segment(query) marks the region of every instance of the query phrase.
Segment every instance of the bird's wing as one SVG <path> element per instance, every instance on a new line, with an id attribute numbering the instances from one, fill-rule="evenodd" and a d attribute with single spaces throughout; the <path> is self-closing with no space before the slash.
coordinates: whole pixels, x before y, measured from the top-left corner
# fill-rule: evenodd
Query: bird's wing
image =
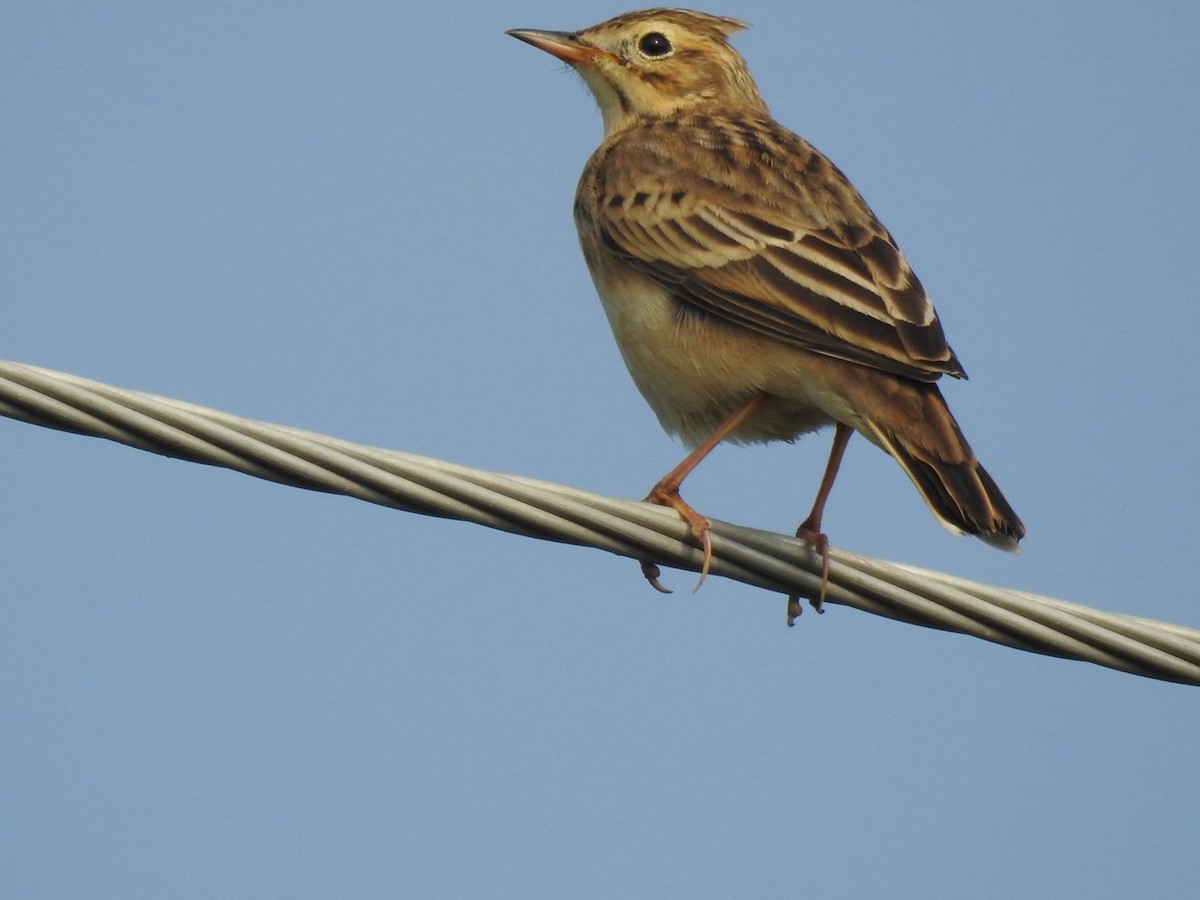
<path id="1" fill-rule="evenodd" d="M 625 260 L 669 288 L 678 299 L 720 319 L 804 349 L 921 380 L 935 380 L 943 374 L 966 376 L 946 342 L 938 317 L 923 288 L 889 234 L 842 173 L 805 141 L 771 122 L 743 123 L 740 128 L 716 127 L 703 118 L 690 128 L 672 128 L 682 140 L 662 141 L 661 121 L 630 130 L 599 159 L 594 200 L 601 240 Z"/>

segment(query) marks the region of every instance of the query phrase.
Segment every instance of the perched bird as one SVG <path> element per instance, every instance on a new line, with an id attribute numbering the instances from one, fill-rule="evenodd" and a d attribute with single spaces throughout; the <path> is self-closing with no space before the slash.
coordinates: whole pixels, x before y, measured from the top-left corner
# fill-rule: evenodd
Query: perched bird
<path id="1" fill-rule="evenodd" d="M 606 136 L 583 170 L 573 207 L 582 250 L 620 351 L 635 383 L 667 431 L 678 435 L 695 450 L 655 486 L 646 500 L 677 509 L 704 550 L 704 573 L 712 557 L 708 520 L 680 498 L 683 479 L 720 442 L 788 441 L 829 424 L 836 426 L 832 450 L 812 511 L 796 532 L 823 555 L 823 585 L 828 574 L 828 542 L 821 529 L 822 513 L 848 440 L 854 430 L 895 457 L 942 525 L 1014 552 L 1026 529 L 968 445 L 935 383 L 943 375 L 966 378 L 925 291 L 891 236 L 844 174 L 810 144 L 773 120 L 742 57 L 727 41 L 745 23 L 689 10 L 658 8 L 628 13 L 574 33 L 516 29 L 507 33 L 565 61 L 581 75 L 598 102 Z M 657 567 L 643 562 L 643 571 L 657 588 Z"/>

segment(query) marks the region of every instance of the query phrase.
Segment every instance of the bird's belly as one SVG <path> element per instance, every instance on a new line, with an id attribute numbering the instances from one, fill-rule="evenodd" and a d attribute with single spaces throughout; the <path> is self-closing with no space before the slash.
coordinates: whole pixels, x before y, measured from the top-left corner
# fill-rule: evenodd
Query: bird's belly
<path id="1" fill-rule="evenodd" d="M 595 280 L 617 344 L 633 380 L 664 428 L 693 446 L 705 439 L 755 394 L 767 393 L 769 402 L 730 437 L 735 442 L 789 440 L 834 421 L 823 393 L 806 373 L 811 355 L 679 304 L 659 285 L 639 278 L 616 285 Z"/>

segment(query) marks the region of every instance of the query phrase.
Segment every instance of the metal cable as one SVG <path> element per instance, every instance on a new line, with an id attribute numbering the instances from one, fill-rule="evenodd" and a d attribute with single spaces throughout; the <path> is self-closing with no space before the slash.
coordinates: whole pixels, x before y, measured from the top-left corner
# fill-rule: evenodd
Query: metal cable
<path id="1" fill-rule="evenodd" d="M 488 472 L 410 454 L 355 444 L 312 432 L 247 419 L 173 399 L 127 390 L 43 368 L 0 360 L 0 414 L 48 427 L 114 440 L 163 455 L 224 467 L 296 487 L 345 494 L 362 500 L 422 514 L 460 519 L 531 537 L 595 547 L 624 556 L 699 571 L 701 552 L 689 543 L 688 529 L 673 511 L 527 478 Z M 1024 650 L 1090 662 L 1147 677 L 1200 685 L 1200 631 L 1157 621 L 1106 612 L 1024 592 L 983 585 L 951 575 L 832 549 L 825 600 L 922 626 L 963 633 Z M 712 573 L 777 592 L 815 597 L 820 589 L 820 560 L 805 544 L 795 538 L 712 520 Z"/>

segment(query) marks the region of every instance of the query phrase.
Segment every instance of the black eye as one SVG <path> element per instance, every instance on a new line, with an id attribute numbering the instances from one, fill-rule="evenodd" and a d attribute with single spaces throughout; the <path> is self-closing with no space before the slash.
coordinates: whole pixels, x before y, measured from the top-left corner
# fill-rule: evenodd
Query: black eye
<path id="1" fill-rule="evenodd" d="M 650 32 L 641 38 L 638 45 L 640 52 L 649 57 L 662 57 L 671 53 L 673 48 L 668 38 L 660 32 Z"/>

